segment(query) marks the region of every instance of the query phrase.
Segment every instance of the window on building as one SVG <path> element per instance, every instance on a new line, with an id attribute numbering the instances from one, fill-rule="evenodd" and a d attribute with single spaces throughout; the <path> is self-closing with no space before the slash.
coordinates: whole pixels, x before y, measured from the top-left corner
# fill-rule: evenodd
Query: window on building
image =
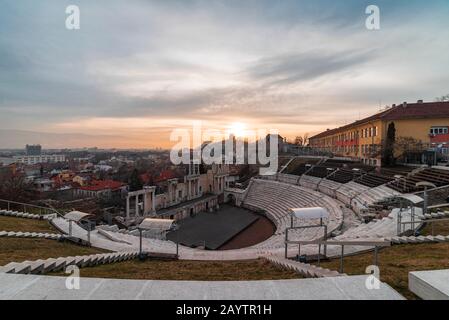
<path id="1" fill-rule="evenodd" d="M 448 127 L 432 127 L 430 130 L 430 134 L 434 135 L 443 134 L 448 134 L 449 130 L 448 131 Z"/>

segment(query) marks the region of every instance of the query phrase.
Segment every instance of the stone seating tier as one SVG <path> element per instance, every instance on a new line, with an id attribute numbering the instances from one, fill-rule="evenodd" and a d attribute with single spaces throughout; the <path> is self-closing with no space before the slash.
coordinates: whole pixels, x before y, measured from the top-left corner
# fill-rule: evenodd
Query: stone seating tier
<path id="1" fill-rule="evenodd" d="M 298 186 L 285 184 L 280 182 L 258 179 L 253 179 L 250 189 L 244 202 L 245 205 L 265 210 L 272 221 L 276 224 L 277 230 L 274 236 L 267 240 L 254 246 L 256 248 L 274 248 L 272 247 L 282 248 L 284 239 L 284 231 L 286 227 L 290 226 L 290 219 L 288 215 L 288 209 L 302 207 L 312 207 L 321 206 L 327 208 L 330 214 L 328 223 L 329 233 L 339 227 L 343 221 L 342 210 L 335 200 L 328 197 L 323 194 Z M 292 235 L 301 239 L 314 239 L 318 237 L 322 237 L 322 230 L 314 228 L 312 229 L 304 229 L 293 232 Z M 317 224 L 319 221 L 310 221 L 302 223 Z"/>

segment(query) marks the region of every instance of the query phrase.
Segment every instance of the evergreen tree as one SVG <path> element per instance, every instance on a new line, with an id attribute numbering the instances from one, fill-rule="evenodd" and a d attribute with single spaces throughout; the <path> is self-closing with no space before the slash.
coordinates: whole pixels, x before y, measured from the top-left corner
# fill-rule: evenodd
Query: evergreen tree
<path id="1" fill-rule="evenodd" d="M 396 131 L 394 122 L 393 122 L 388 125 L 387 134 L 384 146 L 382 161 L 383 165 L 390 166 L 395 164 L 394 153 L 394 148 L 396 137 Z"/>
<path id="2" fill-rule="evenodd" d="M 143 188 L 143 184 L 139 176 L 137 168 L 136 170 L 135 168 L 131 174 L 129 181 L 129 188 L 131 192 L 134 191 L 140 190 Z"/>

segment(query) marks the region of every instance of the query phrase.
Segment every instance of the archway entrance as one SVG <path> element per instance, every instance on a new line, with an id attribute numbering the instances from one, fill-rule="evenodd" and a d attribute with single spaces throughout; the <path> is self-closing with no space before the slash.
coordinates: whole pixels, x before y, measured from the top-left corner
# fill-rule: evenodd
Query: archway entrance
<path id="1" fill-rule="evenodd" d="M 236 204 L 236 199 L 234 195 L 233 194 L 229 194 L 227 197 L 227 202 L 232 205 L 235 206 Z"/>

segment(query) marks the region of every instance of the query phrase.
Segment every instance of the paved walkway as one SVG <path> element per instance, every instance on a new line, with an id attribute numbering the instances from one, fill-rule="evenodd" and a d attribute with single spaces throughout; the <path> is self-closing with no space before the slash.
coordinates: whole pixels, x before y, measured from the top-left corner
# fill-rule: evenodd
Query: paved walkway
<path id="1" fill-rule="evenodd" d="M 267 281 L 178 281 L 134 280 L 124 280 L 85 278 L 81 278 L 79 290 L 68 290 L 65 285 L 66 277 L 6 274 L 0 274 L 0 299 L 65 300 L 136 300 L 187 300 L 249 300 L 320 300 L 402 300 L 402 296 L 386 284 L 381 283 L 380 289 L 368 290 L 365 285 L 366 276 L 359 276 L 328 278 Z"/>
<path id="2" fill-rule="evenodd" d="M 284 256 L 284 248 L 261 249 L 252 247 L 239 249 L 225 250 L 205 250 L 183 246 L 179 246 L 179 258 L 183 260 L 208 260 L 212 261 L 223 260 L 231 261 L 234 260 L 245 260 L 256 259 L 263 256 Z M 116 233 L 118 232 L 111 233 L 118 239 L 127 243 L 112 241 L 106 238 L 96 230 L 91 233 L 91 240 L 92 246 L 112 251 L 131 251 L 139 248 L 139 237 L 127 234 Z M 176 246 L 174 242 L 146 238 L 142 238 L 143 250 L 151 252 L 172 253 L 176 253 Z M 73 235 L 83 240 L 87 240 L 87 232 L 76 224 L 73 224 Z M 341 246 L 329 245 L 327 249 L 327 253 L 328 257 L 340 257 Z M 318 251 L 318 245 L 303 245 L 301 248 L 301 254 L 316 254 Z M 366 251 L 369 247 L 359 246 L 345 246 L 345 254 L 349 254 Z M 68 233 L 69 227 L 68 222 L 63 219 L 59 218 L 52 221 L 59 227 L 57 228 Z M 291 258 L 298 253 L 298 247 L 291 244 L 288 251 Z M 365 238 L 362 240 L 377 240 L 375 239 Z"/>

